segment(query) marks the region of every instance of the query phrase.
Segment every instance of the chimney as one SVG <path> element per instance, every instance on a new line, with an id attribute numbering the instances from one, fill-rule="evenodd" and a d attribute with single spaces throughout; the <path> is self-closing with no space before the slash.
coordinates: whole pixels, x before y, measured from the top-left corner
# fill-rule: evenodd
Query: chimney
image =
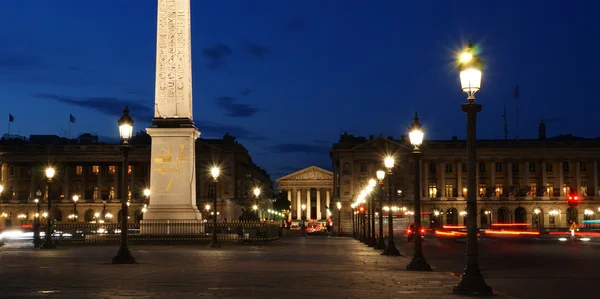
<path id="1" fill-rule="evenodd" d="M 538 139 L 543 140 L 547 139 L 546 138 L 546 127 L 542 120 L 540 123 L 538 127 Z"/>

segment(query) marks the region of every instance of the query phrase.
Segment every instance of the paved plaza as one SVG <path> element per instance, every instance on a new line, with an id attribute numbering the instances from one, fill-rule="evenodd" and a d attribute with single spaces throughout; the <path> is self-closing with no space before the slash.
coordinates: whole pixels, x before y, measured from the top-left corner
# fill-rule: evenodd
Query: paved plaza
<path id="1" fill-rule="evenodd" d="M 374 250 L 350 238 L 320 237 L 288 238 L 269 244 L 226 244 L 220 249 L 209 249 L 204 245 L 172 246 L 153 245 L 135 246 L 131 249 L 139 264 L 133 265 L 113 265 L 109 263 L 118 248 L 110 246 L 62 246 L 55 250 L 45 251 L 10 243 L 0 249 L 2 283 L 0 289 L 0 298 L 240 298 L 457 298 L 450 292 L 459 279 L 446 272 L 408 272 L 404 269 L 410 258 L 381 256 L 378 250 Z"/>

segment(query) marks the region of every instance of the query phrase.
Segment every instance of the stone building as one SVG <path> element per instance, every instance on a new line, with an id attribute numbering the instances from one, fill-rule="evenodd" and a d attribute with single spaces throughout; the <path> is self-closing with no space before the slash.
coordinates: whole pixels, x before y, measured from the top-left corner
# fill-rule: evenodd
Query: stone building
<path id="1" fill-rule="evenodd" d="M 333 210 L 331 197 L 333 177 L 332 172 L 315 166 L 310 166 L 277 179 L 278 191 L 286 193 L 287 198 L 290 203 L 290 211 L 287 218 L 294 223 L 300 222 L 303 218 L 316 224 L 320 223 L 325 224 Z M 303 216 L 302 205 L 306 205 Z"/>
<path id="2" fill-rule="evenodd" d="M 477 158 L 478 222 L 481 227 L 488 227 L 493 223 L 525 223 L 532 228 L 565 228 L 573 221 L 581 226 L 584 219 L 594 219 L 600 211 L 599 167 L 600 151 L 600 139 L 586 139 L 569 135 L 546 138 L 544 123 L 539 126 L 539 135 L 537 139 L 506 140 L 477 140 Z M 334 198 L 342 201 L 344 210 L 342 221 L 346 230 L 351 227 L 351 204 L 370 178 L 374 178 L 376 170 L 383 169 L 383 160 L 386 155 L 393 155 L 396 160 L 393 179 L 395 202 L 400 208 L 397 217 L 409 217 L 410 213 L 404 213 L 402 207 L 411 212 L 414 195 L 413 187 L 414 167 L 409 141 L 403 135 L 398 141 L 392 138 L 374 137 L 366 138 L 343 134 L 330 152 L 333 163 Z M 455 138 L 448 140 L 425 140 L 422 147 L 421 172 L 421 188 L 420 192 L 424 225 L 432 226 L 451 225 L 464 225 L 466 221 L 466 141 Z M 568 203 L 568 196 L 580 198 L 580 204 L 572 208 Z"/>
<path id="3" fill-rule="evenodd" d="M 3 138 L 0 142 L 0 180 L 2 188 L 0 195 L 0 227 L 32 222 L 35 212 L 34 200 L 40 193 L 42 198 L 41 210 L 45 211 L 48 196 L 44 169 L 52 165 L 56 170 L 56 175 L 51 186 L 50 195 L 56 208 L 56 221 L 68 222 L 73 221 L 67 217 L 74 212 L 72 198 L 75 194 L 80 198 L 77 205 L 78 220 L 88 222 L 93 221 L 95 213 L 106 213 L 114 215 L 116 222 L 119 215 L 122 192 L 121 182 L 122 170 L 122 154 L 119 144 L 99 143 L 97 136 L 84 134 L 76 139 L 70 140 L 51 135 L 33 135 L 28 138 Z M 254 163 L 245 147 L 236 141 L 234 137 L 227 134 L 221 139 L 197 139 L 196 144 L 196 202 L 205 217 L 210 213 L 205 210 L 205 204 L 212 204 L 215 192 L 210 171 L 211 166 L 219 164 L 221 171 L 217 188 L 218 200 L 218 219 L 238 219 L 243 208 L 247 208 L 254 187 L 261 187 L 262 191 L 261 199 L 273 199 L 273 184 L 268 174 Z M 139 221 L 142 217 L 142 206 L 151 198 L 145 198 L 143 191 L 149 187 L 150 167 L 150 137 L 141 131 L 132 139 L 128 170 L 128 198 L 131 204 L 129 217 Z M 263 204 L 270 205 L 271 200 L 264 200 Z"/>

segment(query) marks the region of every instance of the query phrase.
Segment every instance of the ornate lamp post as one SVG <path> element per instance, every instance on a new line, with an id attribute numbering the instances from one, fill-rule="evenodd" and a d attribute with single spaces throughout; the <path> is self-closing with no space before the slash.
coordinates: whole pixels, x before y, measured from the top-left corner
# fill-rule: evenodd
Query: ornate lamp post
<path id="1" fill-rule="evenodd" d="M 336 205 L 337 205 L 338 213 L 338 236 L 341 236 L 341 210 L 342 206 L 341 202 L 338 201 Z"/>
<path id="2" fill-rule="evenodd" d="M 145 198 L 145 205 L 148 205 L 149 203 L 149 198 L 151 194 L 151 190 L 149 188 L 145 188 L 147 189 L 144 189 L 143 193 Z"/>
<path id="3" fill-rule="evenodd" d="M 254 188 L 253 192 L 255 196 L 255 205 L 258 206 L 259 202 L 259 197 L 261 193 L 261 189 L 257 187 L 255 188 Z M 258 217 L 258 213 L 257 209 L 252 209 L 255 211 L 256 211 Z"/>
<path id="4" fill-rule="evenodd" d="M 420 157 L 421 153 L 420 148 L 423 140 L 424 134 L 417 115 L 415 112 L 415 116 L 413 119 L 413 123 L 409 130 L 409 136 L 410 142 L 413 146 L 414 168 L 414 220 L 415 224 L 414 253 L 411 262 L 407 265 L 406 269 L 410 271 L 431 271 L 431 266 L 426 261 L 422 253 L 422 240 L 420 235 L 421 229 L 420 193 Z"/>
<path id="5" fill-rule="evenodd" d="M 40 225 L 41 227 L 40 218 L 40 199 L 42 194 L 41 190 L 38 189 L 36 192 L 36 197 L 34 201 L 36 205 L 36 211 L 34 221 L 34 248 L 39 248 L 41 243 L 40 236 Z"/>
<path id="6" fill-rule="evenodd" d="M 479 91 L 481 86 L 482 71 L 483 63 L 474 52 L 470 41 L 468 46 L 460 56 L 458 66 L 460 70 L 460 78 L 462 90 L 468 95 L 466 104 L 461 104 L 462 111 L 466 113 L 467 121 L 467 212 L 468 221 L 467 228 L 466 264 L 459 283 L 453 289 L 453 294 L 466 295 L 492 295 L 492 288 L 486 284 L 478 266 L 477 231 L 477 213 L 476 158 L 476 121 L 477 113 L 481 111 L 481 104 L 475 104 L 475 93 Z"/>
<path id="7" fill-rule="evenodd" d="M 79 196 L 77 195 L 73 195 L 72 199 L 73 201 L 73 220 L 76 224 L 78 216 L 77 211 L 77 203 L 79 199 Z"/>
<path id="8" fill-rule="evenodd" d="M 303 234 L 304 237 L 306 237 L 305 217 L 306 204 L 302 204 L 301 207 L 301 211 L 302 211 L 301 215 L 302 221 L 301 227 Z"/>
<path id="9" fill-rule="evenodd" d="M 356 216 L 355 208 L 355 204 L 353 203 L 351 204 L 352 216 L 352 234 L 353 238 L 356 238 L 355 221 L 355 214 Z"/>
<path id="10" fill-rule="evenodd" d="M 44 249 L 54 249 L 57 247 L 53 241 L 52 236 L 53 231 L 52 224 L 53 217 L 52 210 L 51 189 L 52 179 L 55 174 L 55 168 L 49 167 L 45 169 L 45 174 L 47 178 L 47 215 L 46 219 L 47 219 L 45 235 L 45 240 L 41 247 L 39 248 Z"/>
<path id="11" fill-rule="evenodd" d="M 215 192 L 213 200 L 213 224 L 212 237 L 211 241 L 208 246 L 211 248 L 219 248 L 221 247 L 218 241 L 217 236 L 217 189 L 218 177 L 220 173 L 220 169 L 216 166 L 211 168 L 211 175 L 213 178 L 214 188 Z"/>
<path id="12" fill-rule="evenodd" d="M 135 258 L 132 256 L 128 247 L 128 207 L 127 203 L 128 193 L 128 156 L 130 148 L 129 141 L 132 137 L 134 120 L 130 117 L 128 108 L 124 109 L 122 117 L 118 121 L 119 130 L 122 143 L 123 158 L 122 173 L 122 185 L 121 208 L 121 233 L 120 246 L 117 255 L 112 258 L 112 264 L 131 264 L 136 263 Z"/>
<path id="13" fill-rule="evenodd" d="M 385 171 L 381 170 L 380 170 L 376 172 L 376 174 L 380 188 L 380 195 L 378 211 L 379 211 L 378 215 L 379 217 L 378 222 L 379 220 L 378 230 L 379 228 L 378 234 L 378 238 L 377 243 L 374 249 L 384 249 L 387 247 L 386 246 L 383 235 L 383 203 L 384 191 L 383 182 L 385 175 Z"/>
<path id="14" fill-rule="evenodd" d="M 368 246 L 371 247 L 375 247 L 377 244 L 376 236 L 375 231 L 375 208 L 374 199 L 375 199 L 373 191 L 375 186 L 377 185 L 377 183 L 375 179 L 371 179 L 369 180 L 368 191 L 370 196 L 369 209 L 369 229 L 370 227 L 369 233 L 370 233 L 368 242 Z"/>
<path id="15" fill-rule="evenodd" d="M 394 241 L 393 211 L 392 206 L 392 195 L 391 193 L 394 188 L 392 178 L 392 170 L 394 166 L 395 162 L 394 157 L 389 156 L 384 159 L 384 166 L 388 169 L 387 178 L 387 191 L 389 209 L 388 214 L 388 242 L 386 247 L 382 254 L 382 255 L 399 256 L 401 255 L 399 251 L 396 247 Z"/>

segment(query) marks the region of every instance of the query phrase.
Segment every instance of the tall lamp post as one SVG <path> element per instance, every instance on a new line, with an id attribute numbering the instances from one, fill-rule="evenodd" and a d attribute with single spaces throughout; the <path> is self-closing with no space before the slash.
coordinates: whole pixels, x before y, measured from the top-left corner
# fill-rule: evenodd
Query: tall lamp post
<path id="1" fill-rule="evenodd" d="M 368 246 L 371 247 L 375 247 L 377 244 L 376 236 L 375 231 L 375 202 L 374 204 L 375 199 L 374 192 L 372 192 L 377 183 L 375 179 L 370 179 L 368 188 L 369 188 L 370 201 L 369 216 L 369 223 L 370 233 L 368 242 Z"/>
<path id="2" fill-rule="evenodd" d="M 77 217 L 78 219 L 77 210 L 77 203 L 79 199 L 79 196 L 77 195 L 73 195 L 72 199 L 73 201 L 73 220 L 76 224 L 77 222 Z"/>
<path id="3" fill-rule="evenodd" d="M 220 173 L 220 169 L 216 166 L 211 168 L 211 176 L 213 177 L 213 181 L 215 193 L 213 199 L 213 222 L 212 237 L 211 241 L 208 246 L 208 247 L 213 248 L 219 248 L 221 247 L 218 241 L 217 236 L 217 189 L 218 177 Z"/>
<path id="4" fill-rule="evenodd" d="M 410 142 L 413 146 L 414 168 L 414 220 L 415 224 L 414 253 L 411 262 L 407 265 L 406 269 L 410 271 L 432 271 L 431 266 L 426 261 L 422 253 L 422 240 L 420 235 L 421 229 L 420 193 L 420 158 L 421 152 L 420 147 L 423 141 L 424 133 L 419 121 L 417 114 L 415 112 L 415 116 L 413 119 L 413 123 L 409 130 L 409 136 Z"/>
<path id="5" fill-rule="evenodd" d="M 386 244 L 384 240 L 383 233 L 383 203 L 384 191 L 383 182 L 385 175 L 385 171 L 379 169 L 376 173 L 380 188 L 379 187 L 380 195 L 378 213 L 379 218 L 378 219 L 379 223 L 378 228 L 379 229 L 378 234 L 378 238 L 377 243 L 374 249 L 384 249 L 386 248 Z"/>
<path id="6" fill-rule="evenodd" d="M 336 205 L 337 205 L 338 213 L 338 236 L 341 236 L 341 210 L 342 206 L 341 202 L 338 201 Z"/>
<path id="7" fill-rule="evenodd" d="M 118 121 L 119 130 L 122 143 L 123 158 L 122 173 L 121 218 L 120 246 L 117 255 L 112 258 L 112 264 L 131 264 L 136 263 L 135 259 L 132 255 L 128 247 L 128 207 L 127 203 L 128 193 L 128 156 L 130 148 L 129 140 L 132 138 L 134 120 L 130 117 L 128 108 L 124 109 L 122 117 Z"/>
<path id="8" fill-rule="evenodd" d="M 397 256 L 401 255 L 399 251 L 396 247 L 394 241 L 393 211 L 392 206 L 392 193 L 391 193 L 393 189 L 392 172 L 395 162 L 394 158 L 388 155 L 384 160 L 384 166 L 388 169 L 387 178 L 387 192 L 389 209 L 388 214 L 388 242 L 386 247 L 382 254 L 382 255 Z"/>
<path id="9" fill-rule="evenodd" d="M 261 189 L 257 187 L 255 188 L 254 188 L 253 192 L 255 196 L 255 205 L 258 208 L 259 201 L 259 197 L 261 193 Z M 256 210 L 256 215 L 258 218 L 258 209 L 253 209 L 255 212 Z"/>
<path id="10" fill-rule="evenodd" d="M 351 205 L 352 215 L 351 213 L 352 219 L 352 234 L 353 238 L 356 238 L 355 216 L 356 214 L 355 209 L 355 205 L 353 202 Z"/>
<path id="11" fill-rule="evenodd" d="M 467 123 L 467 213 L 468 220 L 467 229 L 466 264 L 459 283 L 453 289 L 453 293 L 460 295 L 493 295 L 492 288 L 486 284 L 480 271 L 478 263 L 477 232 L 477 220 L 476 159 L 476 121 L 477 113 L 481 111 L 481 104 L 475 104 L 475 93 L 480 90 L 481 84 L 483 62 L 474 52 L 470 40 L 469 45 L 460 55 L 458 65 L 460 72 L 460 78 L 462 90 L 468 95 L 466 104 L 461 104 L 462 111 L 466 113 Z"/>
<path id="12" fill-rule="evenodd" d="M 45 234 L 45 240 L 41 247 L 39 248 L 44 249 L 54 249 L 57 247 L 53 241 L 52 236 L 53 231 L 52 226 L 53 215 L 52 210 L 51 189 L 52 179 L 55 174 L 55 168 L 49 167 L 45 169 L 45 174 L 47 178 L 47 220 Z"/>
<path id="13" fill-rule="evenodd" d="M 34 248 L 39 248 L 40 246 L 40 225 L 41 227 L 40 220 L 40 199 L 42 194 L 41 190 L 38 189 L 38 191 L 36 191 L 36 197 L 34 201 L 36 205 L 36 210 L 34 222 Z"/>

